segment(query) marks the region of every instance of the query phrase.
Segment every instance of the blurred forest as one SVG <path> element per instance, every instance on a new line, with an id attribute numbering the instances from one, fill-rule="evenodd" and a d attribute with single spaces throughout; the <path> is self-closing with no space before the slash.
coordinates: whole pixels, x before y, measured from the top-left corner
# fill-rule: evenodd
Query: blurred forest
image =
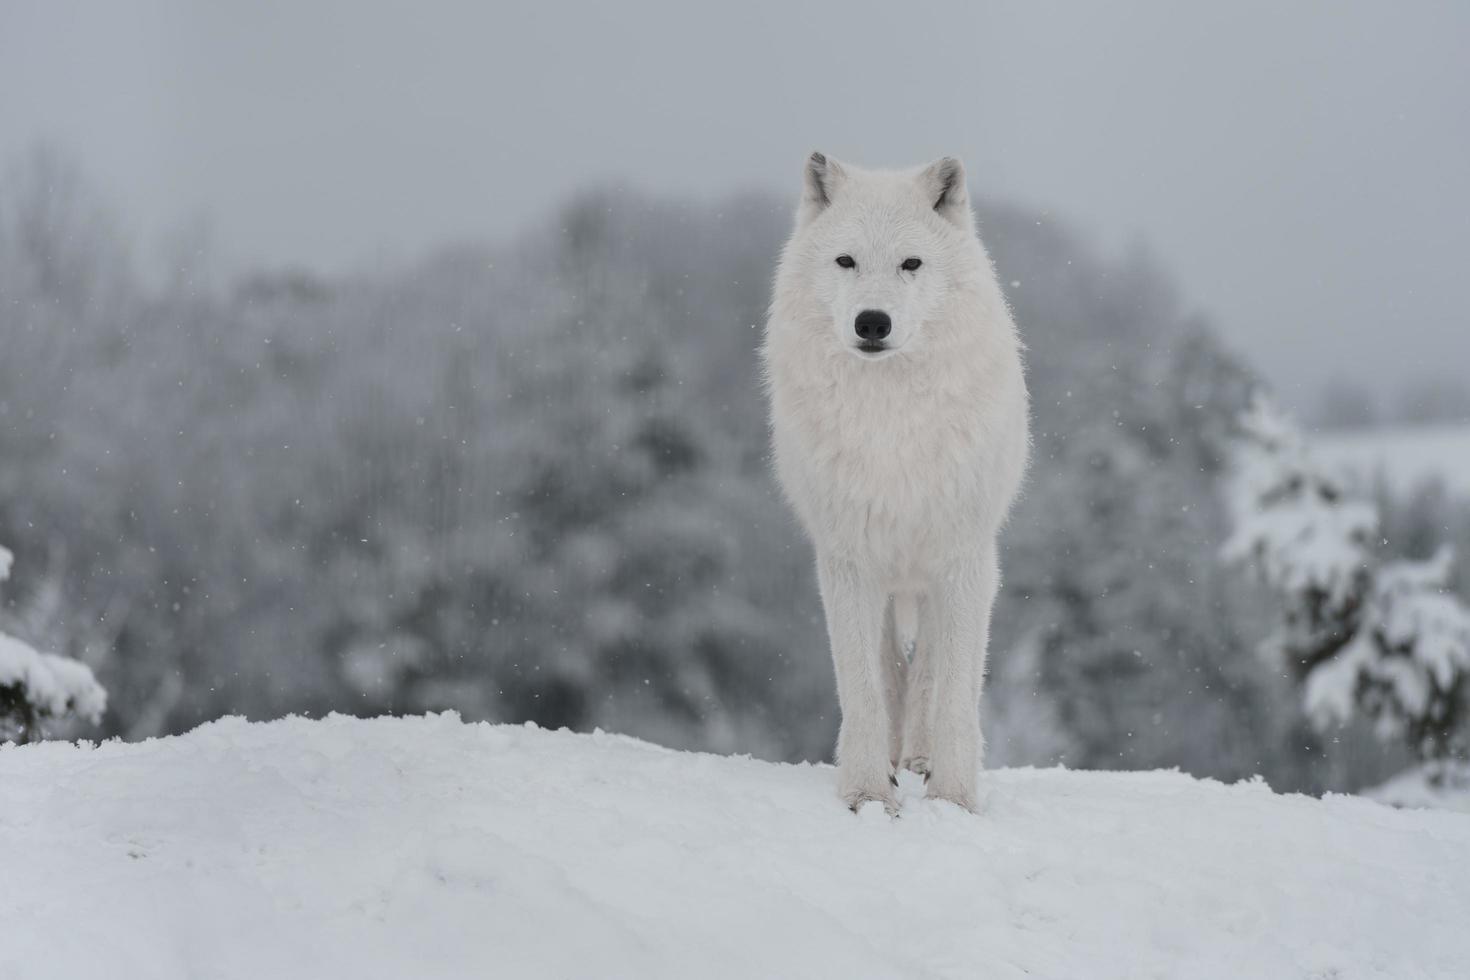
<path id="1" fill-rule="evenodd" d="M 2 617 L 9 632 L 90 664 L 111 695 L 103 725 L 76 734 L 139 738 L 182 731 L 223 714 L 407 713 L 456 708 L 467 718 L 615 730 L 677 746 L 792 760 L 828 758 L 836 728 L 835 694 L 808 548 L 773 487 L 756 357 L 774 261 L 789 225 L 792 201 L 750 193 L 711 203 L 659 199 L 611 187 L 589 190 L 511 243 L 448 247 L 415 263 L 330 278 L 299 269 L 261 271 L 224 286 L 182 245 L 165 282 L 145 278 L 104 202 L 66 158 L 42 150 L 0 179 L 0 538 L 22 559 Z M 978 214 L 1027 344 L 1037 449 L 1026 495 L 1004 539 L 1005 583 L 995 626 L 985 721 L 992 763 L 1118 768 L 1172 767 L 1229 780 L 1259 773 L 1280 790 L 1352 789 L 1403 767 L 1403 758 L 1353 728 L 1326 739 L 1306 726 L 1290 685 L 1254 652 L 1268 628 L 1266 598 L 1218 560 L 1225 533 L 1219 486 L 1230 430 L 1255 381 L 1144 252 L 1103 260 L 1050 217 L 990 202 Z M 1445 527 L 1470 528 L 1464 508 L 1440 494 L 1427 526 L 1401 507 L 1387 522 L 1410 548 L 1427 552 Z"/>

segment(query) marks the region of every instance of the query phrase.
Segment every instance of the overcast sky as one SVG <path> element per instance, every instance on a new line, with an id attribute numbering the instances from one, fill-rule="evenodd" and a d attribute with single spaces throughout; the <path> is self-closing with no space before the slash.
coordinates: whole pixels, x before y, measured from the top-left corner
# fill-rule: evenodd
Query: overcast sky
<path id="1" fill-rule="evenodd" d="M 1470 4 L 1179 4 L 775 3 L 358 3 L 0 2 L 0 152 L 10 158 L 41 138 L 73 151 L 145 242 L 197 215 L 210 215 L 219 251 L 230 264 L 304 262 L 334 270 L 382 254 L 409 256 L 442 239 L 509 235 L 583 183 L 608 177 L 687 196 L 761 186 L 795 194 L 801 157 L 813 147 L 859 163 L 903 165 L 951 152 L 966 160 L 974 192 L 1046 207 L 1110 251 L 1142 239 L 1179 278 L 1186 294 L 1299 405 L 1312 402 L 1322 381 L 1336 374 L 1393 386 L 1420 371 L 1470 372 L 1470 316 L 1463 301 L 1470 248 Z"/>

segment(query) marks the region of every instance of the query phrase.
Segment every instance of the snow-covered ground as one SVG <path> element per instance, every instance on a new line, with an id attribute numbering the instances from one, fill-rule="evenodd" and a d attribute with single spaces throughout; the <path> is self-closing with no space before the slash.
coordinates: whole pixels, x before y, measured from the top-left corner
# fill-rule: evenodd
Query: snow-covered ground
<path id="1" fill-rule="evenodd" d="M 921 784 L 904 776 L 902 816 L 892 821 L 874 805 L 853 816 L 835 799 L 833 769 L 675 752 L 626 738 L 463 723 L 444 714 L 430 718 L 212 723 L 180 738 L 93 747 L 54 743 L 0 750 L 0 978 L 726 977 L 1237 978 L 1465 978 L 1470 950 L 1470 817 L 1446 812 L 1396 810 L 1360 798 L 1277 796 L 1262 784 L 1227 786 L 1166 772 L 1124 774 L 1022 769 L 985 773 L 981 815 L 921 799 Z"/>
<path id="2" fill-rule="evenodd" d="M 1400 494 L 1413 491 L 1417 486 L 1436 478 L 1444 480 L 1446 488 L 1454 495 L 1470 496 L 1470 425 L 1447 423 L 1434 425 L 1388 427 L 1319 434 L 1312 437 L 1313 453 L 1322 461 L 1369 482 L 1382 478 L 1393 492 Z"/>

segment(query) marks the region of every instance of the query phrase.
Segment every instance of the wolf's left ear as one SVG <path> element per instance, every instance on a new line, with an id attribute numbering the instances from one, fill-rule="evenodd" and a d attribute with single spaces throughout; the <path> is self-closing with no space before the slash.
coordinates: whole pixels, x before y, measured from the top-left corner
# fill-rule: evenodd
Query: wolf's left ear
<path id="1" fill-rule="evenodd" d="M 943 217 L 957 225 L 969 226 L 972 221 L 963 165 L 954 157 L 945 157 L 933 163 L 923 170 L 919 177 L 919 182 L 934 210 Z"/>

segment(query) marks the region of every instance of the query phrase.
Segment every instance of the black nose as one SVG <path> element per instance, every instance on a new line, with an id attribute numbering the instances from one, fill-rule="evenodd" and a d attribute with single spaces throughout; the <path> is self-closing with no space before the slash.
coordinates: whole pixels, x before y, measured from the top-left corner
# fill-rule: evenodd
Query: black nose
<path id="1" fill-rule="evenodd" d="M 880 341 L 887 337 L 891 330 L 891 319 L 887 313 L 879 310 L 864 310 L 858 314 L 855 320 L 855 331 L 861 339 L 870 343 Z"/>

